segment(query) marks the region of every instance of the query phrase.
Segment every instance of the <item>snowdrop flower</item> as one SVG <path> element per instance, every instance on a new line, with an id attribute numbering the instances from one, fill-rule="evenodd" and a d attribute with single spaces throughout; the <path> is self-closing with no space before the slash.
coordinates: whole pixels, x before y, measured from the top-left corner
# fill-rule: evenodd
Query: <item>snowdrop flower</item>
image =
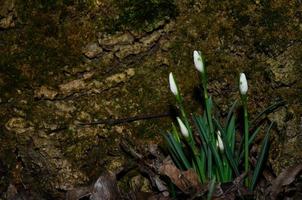
<path id="1" fill-rule="evenodd" d="M 204 64 L 201 54 L 201 52 L 194 50 L 193 54 L 194 62 L 195 67 L 199 72 L 204 73 Z"/>
<path id="2" fill-rule="evenodd" d="M 221 151 L 225 150 L 224 149 L 223 141 L 222 140 L 220 131 L 218 131 L 217 134 L 217 139 L 218 139 L 216 143 L 217 146 L 220 150 Z"/>
<path id="3" fill-rule="evenodd" d="M 189 132 L 187 128 L 180 118 L 178 116 L 177 119 L 182 135 L 186 138 L 189 137 Z"/>
<path id="4" fill-rule="evenodd" d="M 242 95 L 246 95 L 246 94 L 248 90 L 248 86 L 246 77 L 244 73 L 240 73 L 239 88 L 241 96 Z"/>
<path id="5" fill-rule="evenodd" d="M 171 92 L 176 96 L 178 96 L 178 92 L 179 94 L 178 90 L 174 77 L 172 73 L 173 72 L 170 72 L 169 77 L 169 83 Z"/>

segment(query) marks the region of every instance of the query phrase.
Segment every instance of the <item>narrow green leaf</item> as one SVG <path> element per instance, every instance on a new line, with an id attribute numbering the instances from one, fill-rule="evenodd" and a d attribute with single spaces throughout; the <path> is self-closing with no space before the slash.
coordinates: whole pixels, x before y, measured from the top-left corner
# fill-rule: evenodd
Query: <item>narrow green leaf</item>
<path id="1" fill-rule="evenodd" d="M 253 133 L 249 140 L 249 147 L 251 147 L 253 142 L 254 142 L 255 139 L 257 135 L 261 129 L 260 125 L 258 128 L 257 126 L 257 128 Z M 244 152 L 242 150 L 240 154 L 240 155 L 237 160 L 238 163 L 243 157 Z"/>
<path id="2" fill-rule="evenodd" d="M 274 123 L 273 121 L 268 128 L 268 129 L 264 138 L 263 141 L 259 155 L 256 165 L 255 170 L 253 174 L 252 180 L 250 186 L 250 190 L 253 190 L 255 187 L 260 173 L 265 160 L 265 158 L 268 152 L 269 148 L 269 141 L 270 131 Z"/>
<path id="3" fill-rule="evenodd" d="M 208 151 L 207 160 L 207 164 L 208 178 L 211 179 L 212 177 L 213 172 L 212 161 L 212 153 L 210 147 L 209 149 L 209 145 L 208 148 L 207 153 Z"/>
<path id="4" fill-rule="evenodd" d="M 181 161 L 180 157 L 177 152 L 171 140 L 171 137 L 174 137 L 170 134 L 172 133 L 167 133 L 169 134 L 163 134 L 164 138 L 165 137 L 167 144 L 168 142 L 169 151 L 171 152 L 172 158 L 172 160 L 173 158 L 175 162 L 181 169 L 185 169 L 183 165 L 183 164 L 180 163 Z"/>
<path id="5" fill-rule="evenodd" d="M 214 117 L 214 122 L 218 129 L 220 130 L 222 138 L 224 145 L 224 150 L 226 154 L 228 160 L 233 170 L 237 177 L 238 175 L 239 177 L 239 172 L 238 167 L 237 169 L 238 164 L 234 158 L 234 156 L 231 150 L 229 144 L 228 146 L 228 141 L 226 139 L 224 130 L 221 126 L 219 122 Z"/>
<path id="6" fill-rule="evenodd" d="M 182 165 L 177 157 L 177 156 L 172 149 L 173 148 L 169 145 L 168 144 L 168 149 L 172 158 L 173 161 L 179 169 L 184 169 Z"/>
<path id="7" fill-rule="evenodd" d="M 233 115 L 233 113 L 237 105 L 238 101 L 239 100 L 235 100 L 235 101 L 232 105 L 230 110 L 227 116 L 226 123 L 227 124 L 231 123 L 230 122 L 230 120 Z"/>
<path id="8" fill-rule="evenodd" d="M 180 142 L 180 138 L 176 127 L 174 123 L 172 123 L 172 133 L 173 137 L 177 140 L 176 141 Z"/>
<path id="9" fill-rule="evenodd" d="M 251 127 L 252 127 L 256 125 L 255 123 L 264 115 L 266 115 L 272 112 L 279 107 L 285 105 L 286 101 L 282 100 L 277 102 L 276 102 L 273 104 L 269 106 L 256 116 L 250 123 Z"/>
<path id="10" fill-rule="evenodd" d="M 249 140 L 249 145 L 253 145 L 252 144 L 254 141 L 257 135 L 261 129 L 261 126 L 257 127 L 257 128 L 252 135 Z"/>
<path id="11" fill-rule="evenodd" d="M 181 169 L 186 170 L 188 168 L 186 164 L 184 162 L 181 156 L 178 151 L 177 152 L 176 146 L 181 146 L 181 143 L 178 143 L 178 141 L 176 141 L 173 135 L 169 132 L 166 134 L 162 134 L 166 140 L 166 141 L 168 144 L 168 149 L 171 154 L 173 160 L 177 166 Z"/>
<path id="12" fill-rule="evenodd" d="M 205 171 L 205 164 L 204 159 L 205 161 L 204 152 L 201 152 L 201 153 L 200 157 L 198 157 L 196 158 L 199 171 L 199 174 L 202 182 L 205 182 L 206 179 L 205 174 L 206 174 Z"/>
<path id="13" fill-rule="evenodd" d="M 213 119 L 214 123 L 219 131 L 220 131 L 222 135 L 225 135 L 225 131 L 222 127 L 222 126 L 218 120 L 214 117 Z"/>
<path id="14" fill-rule="evenodd" d="M 215 190 L 215 186 L 216 178 L 214 177 L 211 181 L 209 185 L 209 191 L 207 196 L 207 200 L 211 200 L 213 196 L 213 194 Z"/>
<path id="15" fill-rule="evenodd" d="M 229 144 L 229 145 L 233 154 L 234 151 L 235 143 L 235 116 L 233 115 L 230 120 L 228 124 L 227 125 L 226 135 L 227 139 L 227 144 Z"/>
<path id="16" fill-rule="evenodd" d="M 219 155 L 218 151 L 216 147 L 216 142 L 213 142 L 209 144 L 210 149 L 214 157 L 216 164 L 217 167 L 221 177 L 223 177 L 223 164 Z"/>
<path id="17" fill-rule="evenodd" d="M 175 139 L 174 137 L 169 137 L 169 138 L 171 142 L 171 143 L 180 159 L 183 163 L 186 168 L 187 169 L 191 168 L 191 166 L 183 151 L 181 143 L 178 143 Z"/>
<path id="18" fill-rule="evenodd" d="M 225 146 L 225 150 L 224 148 L 226 155 L 226 156 L 236 176 L 239 176 L 240 174 L 238 168 L 237 169 L 238 164 L 234 158 L 233 154 L 232 154 L 230 149 L 226 144 Z"/>
<path id="19" fill-rule="evenodd" d="M 202 117 L 194 115 L 193 116 L 193 120 L 197 128 L 198 134 L 199 132 L 200 139 L 202 143 L 201 149 L 205 152 L 206 156 L 208 154 L 207 151 L 207 147 L 208 139 L 207 132 L 205 128 L 205 126 L 202 120 Z"/>

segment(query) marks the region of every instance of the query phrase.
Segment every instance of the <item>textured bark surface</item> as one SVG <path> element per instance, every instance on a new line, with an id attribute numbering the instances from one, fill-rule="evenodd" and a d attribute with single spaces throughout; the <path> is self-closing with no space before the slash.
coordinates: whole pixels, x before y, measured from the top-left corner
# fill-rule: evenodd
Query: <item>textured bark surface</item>
<path id="1" fill-rule="evenodd" d="M 204 53 L 209 77 L 209 92 L 217 105 L 216 112 L 224 116 L 234 100 L 239 98 L 237 79 L 239 72 L 245 72 L 249 83 L 248 102 L 251 118 L 255 117 L 259 112 L 276 100 L 283 99 L 287 104 L 268 116 L 268 120 L 276 122 L 277 126 L 273 133 L 269 161 L 276 175 L 286 167 L 302 162 L 302 109 L 301 105 L 302 97 L 302 52 L 301 2 L 297 1 L 252 1 L 248 2 L 240 0 L 215 2 L 202 0 L 196 1 L 171 0 L 147 1 L 118 1 L 114 0 L 96 1 L 38 1 L 0 0 L 0 22 L 0 176 L 0 194 L 11 196 L 15 194 L 43 198 L 49 197 L 59 199 L 65 198 L 65 192 L 82 185 L 86 186 L 90 184 L 106 170 L 114 171 L 129 163 L 129 159 L 120 151 L 119 144 L 121 140 L 130 139 L 137 147 L 149 143 L 159 143 L 162 139 L 159 133 L 168 129 L 171 123 L 171 118 L 144 120 L 114 125 L 106 124 L 88 124 L 95 121 L 113 120 L 141 115 L 158 114 L 166 113 L 174 103 L 168 87 L 168 73 L 173 71 L 185 100 L 189 112 L 201 111 L 199 104 L 195 97 L 194 90 L 198 85 L 198 77 L 193 66 L 192 55 L 193 50 L 198 49 Z"/>

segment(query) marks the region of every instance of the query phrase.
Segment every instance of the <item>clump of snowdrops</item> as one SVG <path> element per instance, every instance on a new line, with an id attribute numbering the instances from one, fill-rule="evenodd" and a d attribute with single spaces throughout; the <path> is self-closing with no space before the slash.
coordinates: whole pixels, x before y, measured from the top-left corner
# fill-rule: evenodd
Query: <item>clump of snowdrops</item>
<path id="1" fill-rule="evenodd" d="M 268 126 L 266 133 L 262 142 L 260 151 L 258 155 L 256 165 L 252 168 L 250 162 L 250 150 L 257 135 L 261 129 L 261 125 L 252 129 L 248 128 L 252 123 L 249 119 L 247 106 L 248 94 L 248 85 L 246 77 L 244 73 L 240 73 L 239 78 L 239 90 L 241 98 L 241 105 L 243 108 L 243 115 L 236 115 L 236 110 L 239 102 L 235 100 L 229 112 L 227 117 L 222 124 L 222 119 L 216 119 L 213 114 L 213 104 L 212 99 L 209 95 L 207 89 L 207 76 L 206 67 L 201 52 L 195 50 L 193 54 L 195 68 L 197 69 L 201 80 L 202 96 L 204 100 L 204 111 L 203 115 L 194 114 L 189 117 L 185 110 L 183 99 L 176 81 L 172 73 L 169 74 L 169 79 L 170 89 L 175 97 L 178 110 L 180 114 L 176 119 L 178 125 L 172 124 L 172 130 L 164 135 L 168 145 L 171 157 L 178 168 L 182 170 L 194 169 L 198 176 L 201 183 L 204 183 L 212 181 L 217 182 L 228 182 L 233 180 L 240 175 L 245 174 L 245 186 L 252 190 L 254 189 L 262 167 L 265 162 L 266 153 L 268 152 L 269 142 L 269 133 L 273 123 Z M 243 117 L 243 130 L 238 130 L 239 117 Z M 239 138 L 235 135 L 240 134 Z M 265 113 L 264 110 L 260 115 Z M 240 141 L 236 141 L 241 137 Z"/>

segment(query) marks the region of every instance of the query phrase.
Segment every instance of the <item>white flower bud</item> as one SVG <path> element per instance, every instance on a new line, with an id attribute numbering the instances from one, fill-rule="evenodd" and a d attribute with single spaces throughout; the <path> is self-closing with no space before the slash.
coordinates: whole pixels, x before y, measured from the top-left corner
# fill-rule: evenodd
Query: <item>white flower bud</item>
<path id="1" fill-rule="evenodd" d="M 189 138 L 189 132 L 187 128 L 180 118 L 178 116 L 177 119 L 181 132 L 183 136 L 187 138 L 188 136 Z"/>
<path id="2" fill-rule="evenodd" d="M 194 62 L 195 67 L 199 72 L 204 73 L 204 64 L 201 54 L 201 52 L 194 50 L 193 54 Z"/>
<path id="3" fill-rule="evenodd" d="M 171 92 L 176 96 L 178 95 L 178 89 L 173 75 L 172 72 L 170 72 L 169 77 L 169 83 Z"/>
<path id="4" fill-rule="evenodd" d="M 246 77 L 244 73 L 240 73 L 239 88 L 241 96 L 242 95 L 246 95 L 246 94 L 248 90 L 248 86 Z"/>
<path id="5" fill-rule="evenodd" d="M 221 151 L 225 150 L 224 149 L 223 141 L 222 140 L 220 131 L 218 131 L 217 134 L 217 139 L 218 139 L 216 143 L 217 146 L 220 150 Z"/>

